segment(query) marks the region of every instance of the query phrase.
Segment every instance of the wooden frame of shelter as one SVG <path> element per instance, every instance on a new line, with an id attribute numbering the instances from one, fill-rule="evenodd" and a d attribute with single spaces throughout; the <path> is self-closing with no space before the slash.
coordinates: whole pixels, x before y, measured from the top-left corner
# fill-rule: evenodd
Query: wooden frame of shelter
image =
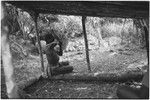
<path id="1" fill-rule="evenodd" d="M 91 71 L 90 66 L 89 54 L 88 49 L 88 43 L 86 34 L 86 30 L 85 26 L 86 16 L 101 17 L 114 17 L 129 18 L 148 19 L 149 15 L 149 2 L 145 1 L 144 2 L 140 1 L 133 2 L 133 1 L 128 2 L 126 1 L 120 2 L 122 1 L 102 1 L 98 2 L 94 1 L 83 2 L 79 1 L 72 1 L 74 2 L 69 1 L 59 2 L 61 1 L 55 2 L 57 1 L 3 1 L 4 3 L 8 3 L 13 5 L 26 11 L 30 13 L 30 14 L 33 18 L 35 22 L 36 28 L 37 38 L 39 46 L 40 51 L 40 55 L 41 61 L 42 71 L 44 71 L 43 56 L 42 52 L 41 51 L 41 45 L 39 39 L 39 34 L 37 30 L 38 29 L 37 20 L 39 13 L 49 13 L 54 14 L 71 15 L 82 16 L 82 24 L 84 36 L 85 43 L 86 49 L 86 54 L 88 67 L 89 71 Z M 80 74 L 78 75 L 72 74 L 59 77 L 53 77 L 50 79 L 64 79 L 68 80 L 69 79 L 88 80 L 111 81 L 124 81 L 135 78 L 136 75 L 136 79 L 141 79 L 143 76 L 143 72 L 133 71 L 128 71 L 126 72 L 119 72 L 119 74 L 113 73 L 98 73 Z M 24 87 L 21 88 L 24 88 L 33 82 L 26 84 L 28 82 L 22 82 L 19 84 L 23 84 Z M 148 25 L 147 23 L 147 27 L 148 29 Z M 142 22 L 144 21 L 142 20 L 141 20 Z"/>

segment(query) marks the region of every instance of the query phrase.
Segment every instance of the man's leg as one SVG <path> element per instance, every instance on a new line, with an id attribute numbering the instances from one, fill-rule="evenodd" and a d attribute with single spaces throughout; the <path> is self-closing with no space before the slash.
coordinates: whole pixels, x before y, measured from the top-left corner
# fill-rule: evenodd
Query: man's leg
<path id="1" fill-rule="evenodd" d="M 59 67 L 61 67 L 69 65 L 69 61 L 61 61 L 63 62 L 59 62 Z"/>

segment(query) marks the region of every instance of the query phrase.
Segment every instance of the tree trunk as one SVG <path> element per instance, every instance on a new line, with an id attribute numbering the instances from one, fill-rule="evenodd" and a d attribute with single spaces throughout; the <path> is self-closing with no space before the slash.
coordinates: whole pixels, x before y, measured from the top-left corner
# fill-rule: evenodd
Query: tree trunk
<path id="1" fill-rule="evenodd" d="M 110 82 L 124 82 L 133 80 L 138 81 L 142 80 L 144 73 L 144 72 L 137 69 L 138 70 L 129 70 L 121 72 L 122 71 L 118 72 L 112 72 L 114 73 L 109 72 L 101 73 L 103 72 L 91 73 L 74 73 L 66 74 L 62 76 L 62 75 L 55 76 L 50 79 L 55 80 L 69 80 L 84 81 L 95 81 Z"/>
<path id="2" fill-rule="evenodd" d="M 101 45 L 101 41 L 103 41 L 101 34 L 101 27 L 97 27 L 96 31 L 97 29 L 96 33 L 97 31 L 98 37 L 98 44 L 100 48 Z"/>
<path id="3" fill-rule="evenodd" d="M 123 42 L 123 36 L 124 28 L 126 21 L 126 20 L 125 18 L 121 31 L 121 45 Z"/>

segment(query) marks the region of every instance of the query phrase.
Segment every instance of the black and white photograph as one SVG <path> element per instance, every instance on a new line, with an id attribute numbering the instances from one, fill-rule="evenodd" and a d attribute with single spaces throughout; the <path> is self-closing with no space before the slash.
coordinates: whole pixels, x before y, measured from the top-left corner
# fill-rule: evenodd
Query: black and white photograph
<path id="1" fill-rule="evenodd" d="M 35 1 L 2 0 L 1 3 L 1 54 L 1 99 L 149 99 L 149 5 L 150 1 L 71 1 L 43 1 L 33 0 Z"/>

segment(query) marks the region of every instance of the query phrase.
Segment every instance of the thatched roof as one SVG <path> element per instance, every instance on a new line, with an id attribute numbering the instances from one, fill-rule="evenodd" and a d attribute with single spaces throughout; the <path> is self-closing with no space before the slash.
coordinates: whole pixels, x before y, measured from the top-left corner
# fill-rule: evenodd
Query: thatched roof
<path id="1" fill-rule="evenodd" d="M 147 1 L 5 1 L 13 5 L 24 10 L 37 12 L 40 13 L 48 13 L 57 14 L 74 15 L 78 15 L 82 16 L 82 15 L 86 16 L 90 16 L 107 17 L 119 17 L 136 18 L 142 18 L 149 17 L 149 2 Z"/>

